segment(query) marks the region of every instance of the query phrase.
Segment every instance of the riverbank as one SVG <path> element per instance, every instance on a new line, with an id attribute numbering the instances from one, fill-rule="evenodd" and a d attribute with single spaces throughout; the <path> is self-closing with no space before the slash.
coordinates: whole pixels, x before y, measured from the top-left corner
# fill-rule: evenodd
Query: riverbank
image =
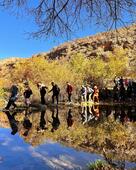
<path id="1" fill-rule="evenodd" d="M 131 106 L 135 107 L 136 105 L 136 101 L 130 102 L 116 102 L 108 101 L 110 102 L 106 101 L 108 102 L 100 101 L 99 103 L 89 102 L 80 102 L 82 103 L 77 102 L 73 103 L 75 102 L 70 103 L 66 102 L 59 102 L 58 106 L 57 104 L 53 104 L 50 102 L 46 103 L 46 105 L 42 105 L 38 102 L 34 102 L 36 101 L 32 102 L 31 107 L 33 111 L 37 111 L 39 110 L 43 107 L 61 107 L 59 108 L 64 107 L 76 107 L 74 108 L 81 107 L 90 106 L 94 105 L 103 106 L 110 106 L 108 107 L 112 106 L 110 107 L 119 106 L 123 106 L 128 107 L 126 106 Z M 23 110 L 27 108 L 22 102 L 15 102 L 17 103 L 17 107 L 16 110 Z M 2 103 L 2 105 L 0 102 L 0 111 L 3 111 L 3 107 L 4 108 L 6 103 Z M 13 110 L 12 108 L 11 110 Z"/>

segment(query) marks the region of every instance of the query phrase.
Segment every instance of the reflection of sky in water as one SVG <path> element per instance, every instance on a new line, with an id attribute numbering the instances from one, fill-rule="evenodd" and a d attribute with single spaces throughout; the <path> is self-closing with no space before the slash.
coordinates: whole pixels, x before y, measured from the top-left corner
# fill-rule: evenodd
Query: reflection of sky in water
<path id="1" fill-rule="evenodd" d="M 98 159 L 103 159 L 99 155 L 87 153 L 70 148 L 51 141 L 45 141 L 45 143 L 39 146 L 35 147 L 35 148 L 28 144 L 24 142 L 25 141 L 21 138 L 20 138 L 18 134 L 14 135 L 15 136 L 11 135 L 11 130 L 7 129 L 4 129 L 0 128 L 0 170 L 43 170 L 48 169 L 46 170 L 57 169 L 61 170 L 66 169 L 64 170 L 73 169 L 79 170 L 81 169 L 85 169 L 85 167 L 89 162 L 93 162 Z M 136 163 L 134 163 L 126 162 L 126 169 L 131 169 L 131 167 L 136 167 Z"/>
<path id="2" fill-rule="evenodd" d="M 93 161 L 97 159 L 100 159 L 101 157 L 95 154 L 91 154 L 77 151 L 71 148 L 65 147 L 57 143 L 54 143 L 49 141 L 44 144 L 39 146 L 35 148 L 25 143 L 17 134 L 13 136 L 10 134 L 10 130 L 6 129 L 0 129 L 0 170 L 42 170 L 49 169 L 47 170 L 54 169 L 83 169 L 83 168 L 88 162 Z"/>

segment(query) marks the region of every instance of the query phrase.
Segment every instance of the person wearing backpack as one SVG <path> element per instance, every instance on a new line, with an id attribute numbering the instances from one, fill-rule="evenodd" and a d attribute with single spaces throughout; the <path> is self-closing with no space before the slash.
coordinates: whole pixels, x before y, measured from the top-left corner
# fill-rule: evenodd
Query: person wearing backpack
<path id="1" fill-rule="evenodd" d="M 49 92 L 53 91 L 51 92 L 53 93 L 52 96 L 52 101 L 53 105 L 56 97 L 57 105 L 59 101 L 59 97 L 60 89 L 57 84 L 56 84 L 53 82 L 51 82 L 52 88 Z"/>
<path id="2" fill-rule="evenodd" d="M 68 95 L 68 102 L 72 103 L 71 102 L 71 100 L 73 89 L 72 85 L 68 82 L 67 83 L 66 91 Z"/>
<path id="3" fill-rule="evenodd" d="M 47 87 L 43 84 L 41 83 L 37 83 L 37 86 L 40 92 L 41 100 L 41 104 L 44 105 L 46 104 L 45 98 L 46 90 L 47 89 L 49 88 Z"/>
<path id="4" fill-rule="evenodd" d="M 13 105 L 14 108 L 18 107 L 17 106 L 15 103 L 18 98 L 18 89 L 17 84 L 13 84 L 10 90 L 10 95 L 9 100 L 6 107 L 4 108 L 7 110 Z"/>

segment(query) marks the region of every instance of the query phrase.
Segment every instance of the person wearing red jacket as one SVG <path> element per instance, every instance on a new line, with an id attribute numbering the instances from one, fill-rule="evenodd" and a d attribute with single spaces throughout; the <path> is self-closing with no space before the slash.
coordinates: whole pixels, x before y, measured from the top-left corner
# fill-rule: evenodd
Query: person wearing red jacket
<path id="1" fill-rule="evenodd" d="M 68 95 L 68 101 L 71 102 L 73 100 L 71 100 L 73 89 L 72 85 L 68 82 L 67 83 L 66 91 Z"/>

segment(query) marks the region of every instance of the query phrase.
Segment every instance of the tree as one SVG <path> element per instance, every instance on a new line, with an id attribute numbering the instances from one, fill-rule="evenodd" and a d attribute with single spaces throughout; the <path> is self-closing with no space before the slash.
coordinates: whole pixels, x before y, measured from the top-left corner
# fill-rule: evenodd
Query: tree
<path id="1" fill-rule="evenodd" d="M 57 36 L 70 33 L 74 30 L 75 26 L 80 26 L 80 24 L 85 25 L 85 22 L 89 23 L 93 20 L 97 23 L 106 25 L 106 27 L 111 28 L 114 26 L 117 28 L 117 23 L 120 24 L 124 24 L 125 22 L 125 18 L 131 18 L 131 21 L 127 21 L 130 23 L 131 22 L 135 22 L 136 12 L 136 0 L 38 0 L 34 2 L 25 0 L 0 0 L 0 6 L 6 9 L 13 9 L 17 12 L 21 9 L 26 10 L 26 12 L 34 17 L 35 23 L 37 26 L 37 31 L 31 34 L 35 37 L 41 38 L 40 37 L 53 35 Z"/>
<path id="2" fill-rule="evenodd" d="M 110 53 L 108 57 L 109 60 L 106 65 L 106 75 L 108 79 L 114 79 L 115 76 L 126 76 L 129 69 L 128 70 L 129 66 L 129 62 L 127 54 L 127 51 L 123 49 L 117 48 L 115 48 L 113 53 Z"/>

